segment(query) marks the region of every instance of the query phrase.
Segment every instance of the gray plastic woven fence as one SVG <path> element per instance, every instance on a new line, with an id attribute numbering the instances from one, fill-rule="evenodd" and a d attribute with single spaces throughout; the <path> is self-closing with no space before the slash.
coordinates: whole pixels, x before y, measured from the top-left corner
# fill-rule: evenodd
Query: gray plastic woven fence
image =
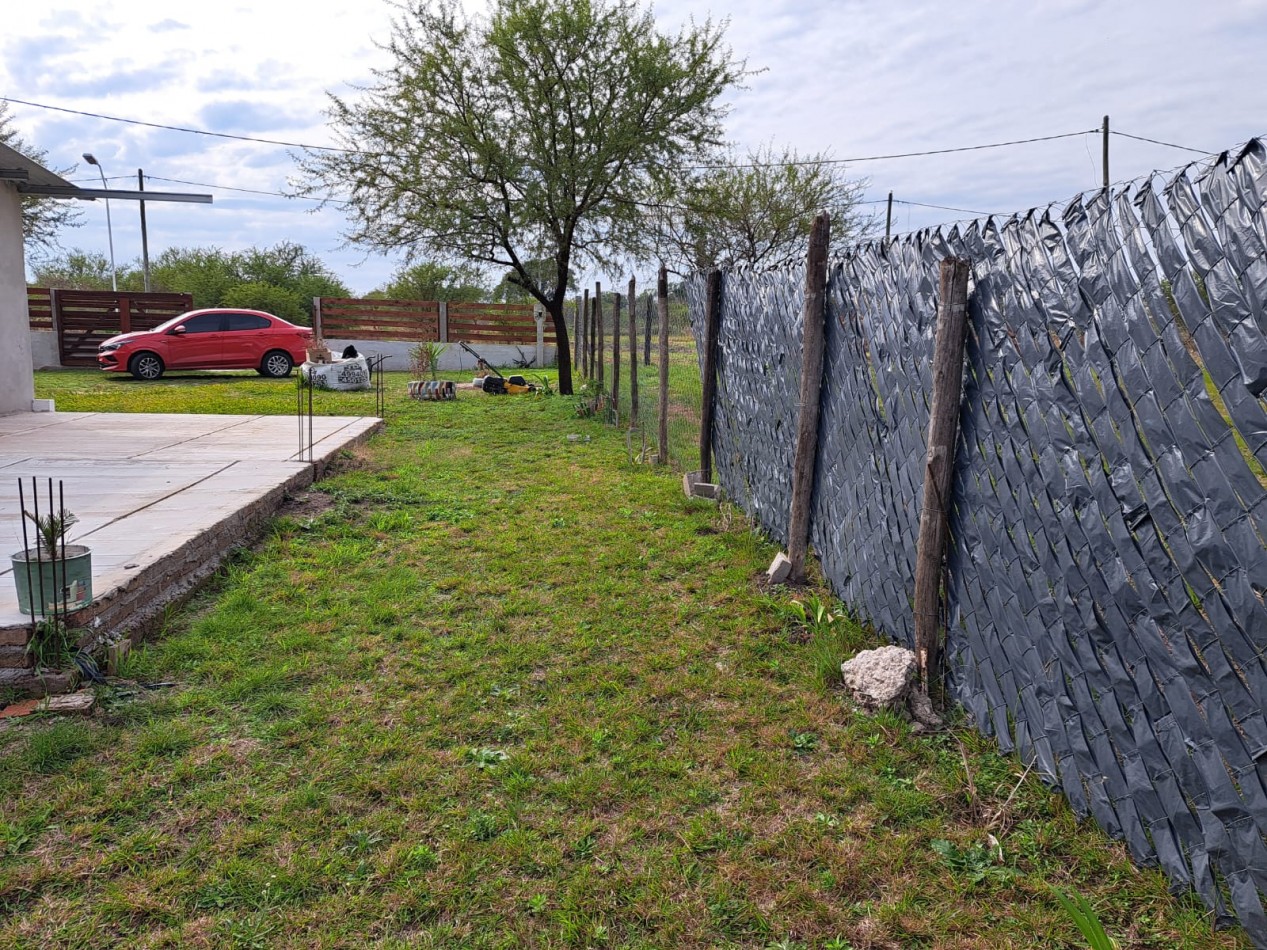
<path id="1" fill-rule="evenodd" d="M 1267 946 L 1266 772 L 1267 512 L 1267 151 L 1258 140 L 1209 162 L 1075 199 L 1056 217 L 1052 209 L 865 245 L 836 261 L 830 273 L 825 365 L 811 539 L 833 588 L 849 606 L 898 642 L 912 639 L 911 599 L 922 487 L 939 260 L 952 255 L 971 260 L 970 327 L 947 564 L 949 685 L 979 726 L 1064 791 L 1074 808 L 1126 842 L 1138 863 L 1159 864 L 1177 885 L 1192 886 L 1225 924 L 1233 911 L 1259 946 Z M 786 540 L 799 380 L 803 270 L 725 274 L 714 437 L 717 477 L 725 491 L 777 539 Z M 702 329 L 703 278 L 689 285 L 693 325 Z"/>

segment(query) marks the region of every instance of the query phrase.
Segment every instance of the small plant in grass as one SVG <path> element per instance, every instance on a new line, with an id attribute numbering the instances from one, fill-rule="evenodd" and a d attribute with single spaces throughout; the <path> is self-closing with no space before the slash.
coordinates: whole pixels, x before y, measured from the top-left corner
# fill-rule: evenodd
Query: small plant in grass
<path id="1" fill-rule="evenodd" d="M 444 352 L 448 349 L 448 345 L 433 341 L 416 344 L 409 352 L 410 367 L 415 378 L 422 379 L 425 375 L 429 374 L 433 382 L 438 378 L 439 361 Z"/>
<path id="2" fill-rule="evenodd" d="M 533 378 L 536 386 L 536 395 L 543 397 L 553 397 L 556 393 L 549 378 L 540 374 L 534 374 Z"/>
<path id="3" fill-rule="evenodd" d="M 467 760 L 476 765 L 480 770 L 494 768 L 506 761 L 509 756 L 503 751 L 496 749 L 483 747 L 468 749 L 466 755 Z"/>
<path id="4" fill-rule="evenodd" d="M 28 642 L 26 650 L 37 673 L 48 670 L 62 669 L 72 665 L 77 649 L 77 631 L 70 629 L 61 619 L 46 617 L 36 622 L 34 634 Z"/>
<path id="5" fill-rule="evenodd" d="M 577 415 L 582 418 L 601 418 L 607 409 L 609 398 L 604 386 L 595 380 L 586 380 L 579 393 L 576 404 Z"/>
<path id="6" fill-rule="evenodd" d="M 1088 943 L 1088 950 L 1119 950 L 1119 943 L 1107 934 L 1106 930 L 1086 898 L 1079 892 L 1066 893 L 1052 886 L 1052 891 Z"/>
<path id="7" fill-rule="evenodd" d="M 817 734 L 812 732 L 800 732 L 794 729 L 790 729 L 789 735 L 793 749 L 798 755 L 805 755 L 817 749 L 819 742 L 819 738 Z"/>
<path id="8" fill-rule="evenodd" d="M 829 631 L 839 618 L 829 611 L 827 602 L 815 594 L 810 594 L 803 600 L 793 599 L 789 604 L 789 610 L 811 636 Z"/>
<path id="9" fill-rule="evenodd" d="M 944 864 L 957 876 L 965 879 L 974 885 L 989 881 L 997 883 L 1007 883 L 1017 876 L 1016 870 L 1003 864 L 1002 849 L 979 843 L 963 848 L 948 840 L 939 839 L 931 842 L 931 848 L 941 857 Z"/>

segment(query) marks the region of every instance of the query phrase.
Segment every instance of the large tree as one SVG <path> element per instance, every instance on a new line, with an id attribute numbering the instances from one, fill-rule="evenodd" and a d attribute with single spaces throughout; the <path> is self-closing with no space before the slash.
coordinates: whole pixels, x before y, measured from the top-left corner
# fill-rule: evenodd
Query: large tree
<path id="1" fill-rule="evenodd" d="M 331 97 L 330 120 L 344 152 L 309 150 L 301 160 L 312 193 L 338 193 L 349 200 L 350 241 L 378 249 L 458 258 L 515 271 L 521 285 L 552 314 L 558 341 L 560 393 L 573 391 L 564 309 L 569 269 L 585 260 L 603 266 L 622 253 L 639 220 L 638 205 L 654 177 L 697 162 L 720 143 L 726 109 L 720 97 L 743 78 L 743 66 L 723 43 L 723 28 L 708 21 L 665 35 L 651 13 L 630 0 L 492 0 L 488 15 L 467 16 L 454 0 L 406 0 L 385 48 L 393 62 L 354 98 Z M 550 274 L 534 273 L 529 262 L 545 258 L 554 264 Z"/>
<path id="2" fill-rule="evenodd" d="M 746 264 L 760 269 L 804 257 L 811 225 L 817 211 L 825 209 L 832 214 L 832 243 L 838 247 L 855 241 L 871 227 L 872 217 L 861 213 L 859 203 L 867 182 L 846 177 L 843 166 L 822 155 L 803 157 L 788 148 L 777 152 L 768 146 L 741 155 L 732 154 L 701 167 L 687 180 L 660 178 L 657 200 L 644 203 L 647 224 L 642 233 L 648 238 L 642 256 L 660 259 L 677 273 Z"/>
<path id="3" fill-rule="evenodd" d="M 52 251 L 57 247 L 56 236 L 62 228 L 80 226 L 82 219 L 74 201 L 50 198 L 22 197 L 22 214 L 24 242 L 29 251 L 33 253 Z M 26 157 L 47 167 L 48 160 L 46 152 L 26 142 L 13 125 L 8 102 L 0 101 L 0 143 L 8 146 Z M 74 168 L 57 170 L 59 174 L 68 174 Z"/>

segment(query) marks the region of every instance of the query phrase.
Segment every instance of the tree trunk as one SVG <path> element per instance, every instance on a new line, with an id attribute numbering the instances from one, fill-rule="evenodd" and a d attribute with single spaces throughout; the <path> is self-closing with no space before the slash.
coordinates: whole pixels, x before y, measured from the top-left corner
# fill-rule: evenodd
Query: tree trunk
<path id="1" fill-rule="evenodd" d="M 568 331 L 564 310 L 563 299 L 550 302 L 549 311 L 555 328 L 558 372 L 558 390 L 560 395 L 573 395 L 571 352 L 569 348 Z"/>

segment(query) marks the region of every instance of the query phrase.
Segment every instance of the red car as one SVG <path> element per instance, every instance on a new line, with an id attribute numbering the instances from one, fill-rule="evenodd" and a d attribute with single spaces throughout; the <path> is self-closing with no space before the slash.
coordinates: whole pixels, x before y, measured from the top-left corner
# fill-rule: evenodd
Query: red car
<path id="1" fill-rule="evenodd" d="M 254 369 L 262 375 L 275 378 L 288 377 L 294 365 L 305 360 L 307 347 L 314 336 L 311 329 L 294 325 L 273 315 L 259 311 L 221 308 L 190 311 L 166 322 L 152 330 L 115 335 L 98 347 L 98 361 L 103 371 L 128 371 L 138 380 L 158 380 L 166 370 Z"/>

